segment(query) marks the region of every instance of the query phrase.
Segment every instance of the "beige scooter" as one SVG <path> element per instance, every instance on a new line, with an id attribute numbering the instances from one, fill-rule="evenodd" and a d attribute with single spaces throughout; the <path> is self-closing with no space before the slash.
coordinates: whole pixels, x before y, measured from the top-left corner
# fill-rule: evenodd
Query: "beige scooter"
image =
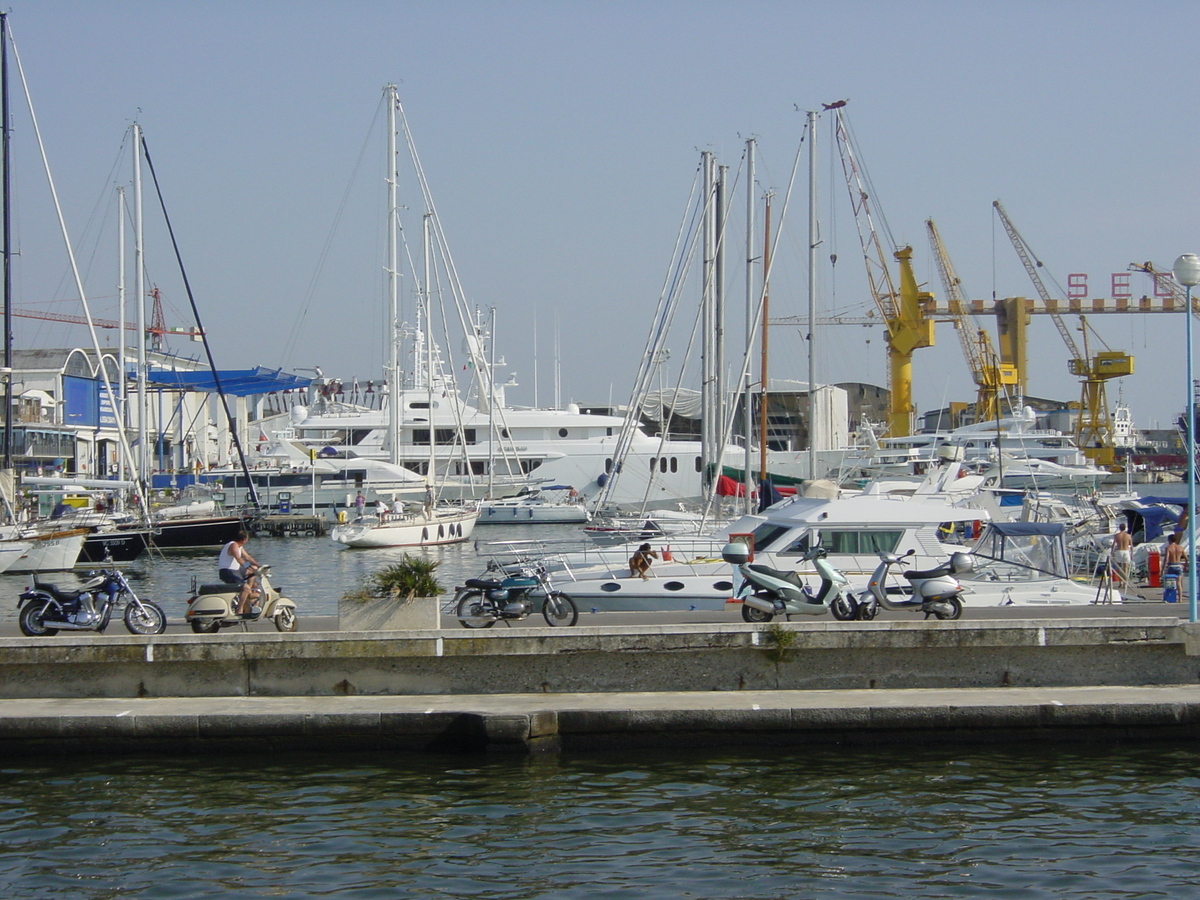
<path id="1" fill-rule="evenodd" d="M 197 586 L 193 580 L 192 593 L 185 616 L 194 632 L 200 634 L 217 633 L 221 628 L 273 619 L 276 629 L 281 632 L 293 632 L 297 630 L 298 624 L 296 605 L 273 587 L 269 573 L 270 565 L 262 565 L 254 573 L 260 593 L 252 598 L 253 606 L 260 608 L 260 612 L 252 617 L 243 617 L 238 612 L 240 587 L 229 583 L 211 584 Z"/>

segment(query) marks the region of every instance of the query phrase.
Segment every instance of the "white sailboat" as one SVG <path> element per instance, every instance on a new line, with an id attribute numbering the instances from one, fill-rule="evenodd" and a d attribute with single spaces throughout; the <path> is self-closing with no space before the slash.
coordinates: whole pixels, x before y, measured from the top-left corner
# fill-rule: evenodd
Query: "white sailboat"
<path id="1" fill-rule="evenodd" d="M 363 548 L 426 546 L 463 542 L 470 538 L 479 514 L 474 506 L 438 504 L 436 492 L 437 467 L 434 453 L 436 430 L 428 426 L 429 457 L 427 471 L 427 495 L 424 503 L 389 509 L 381 502 L 375 515 L 361 514 L 353 521 L 336 525 L 331 531 L 332 540 L 350 547 Z M 388 196 L 388 265 L 390 340 L 389 390 L 392 400 L 388 408 L 390 462 L 396 465 L 400 462 L 400 406 L 396 399 L 400 396 L 399 333 L 397 192 L 396 115 L 399 104 L 396 85 L 389 85 L 384 89 L 388 109 L 388 157 L 389 161 Z M 431 213 L 424 217 L 425 264 L 422 320 L 426 328 L 431 327 L 430 300 L 429 222 Z M 424 371 L 428 410 L 433 406 L 433 353 L 431 344 L 419 369 Z"/>

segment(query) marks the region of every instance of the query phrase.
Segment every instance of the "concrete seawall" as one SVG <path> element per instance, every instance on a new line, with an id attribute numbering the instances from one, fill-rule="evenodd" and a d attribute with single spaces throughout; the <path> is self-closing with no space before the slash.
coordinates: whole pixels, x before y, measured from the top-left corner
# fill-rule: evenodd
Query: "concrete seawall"
<path id="1" fill-rule="evenodd" d="M 1122 619 L 857 623 L 796 623 L 770 626 L 734 625 L 629 626 L 472 632 L 342 632 L 135 636 L 63 636 L 0 640 L 0 698 L 302 696 L 673 691 L 703 691 L 1200 684 L 1200 627 L 1161 617 Z"/>
<path id="2" fill-rule="evenodd" d="M 231 748 L 532 749 L 897 740 L 993 740 L 1006 736 L 1060 739 L 1172 735 L 1193 738 L 1200 729 L 1200 627 L 1160 616 L 1119 619 L 727 625 L 639 626 L 468 632 L 314 633 L 13 638 L 0 640 L 0 755 L 110 750 L 184 753 L 218 745 Z"/>

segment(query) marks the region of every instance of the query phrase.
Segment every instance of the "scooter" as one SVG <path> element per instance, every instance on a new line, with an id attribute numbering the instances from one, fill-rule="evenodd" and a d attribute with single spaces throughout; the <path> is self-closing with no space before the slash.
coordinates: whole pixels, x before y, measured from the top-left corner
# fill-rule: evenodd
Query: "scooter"
<path id="1" fill-rule="evenodd" d="M 272 585 L 269 571 L 271 565 L 262 565 L 255 570 L 253 577 L 257 579 L 259 593 L 252 598 L 253 605 L 261 610 L 253 616 L 243 616 L 238 613 L 240 587 L 228 583 L 197 585 L 193 577 L 192 593 L 185 616 L 193 632 L 200 634 L 217 633 L 222 628 L 271 619 L 279 632 L 295 632 L 298 626 L 296 605 Z"/>
<path id="2" fill-rule="evenodd" d="M 902 556 L 879 552 L 880 563 L 873 573 L 866 589 L 858 596 L 859 607 L 881 607 L 888 610 L 901 610 L 914 609 L 924 613 L 926 619 L 931 615 L 940 620 L 954 620 L 961 617 L 963 609 L 961 596 L 966 591 L 955 576 L 971 571 L 975 565 L 971 554 L 960 552 L 953 553 L 947 562 L 928 570 L 903 572 L 903 576 L 910 583 L 911 593 L 904 593 L 901 600 L 889 596 L 886 581 L 892 566 L 902 567 L 916 551 L 911 549 Z"/>
<path id="3" fill-rule="evenodd" d="M 18 616 L 20 631 L 27 636 L 53 635 L 62 630 L 104 632 L 115 610 L 124 604 L 124 623 L 130 634 L 157 635 L 166 631 L 167 620 L 163 610 L 152 601 L 140 599 L 132 589 L 124 574 L 115 568 L 89 573 L 89 579 L 77 590 L 62 590 L 53 584 L 41 581 L 34 572 L 31 587 L 20 594 L 21 607 Z"/>
<path id="4" fill-rule="evenodd" d="M 860 606 L 849 587 L 849 580 L 827 560 L 827 550 L 822 547 L 814 547 L 802 557 L 802 562 L 813 561 L 821 580 L 816 594 L 802 581 L 798 572 L 774 569 L 765 565 L 749 563 L 749 549 L 745 543 L 730 543 L 722 551 L 723 559 L 735 566 L 744 581 L 734 597 L 742 602 L 742 618 L 749 623 L 768 623 L 777 615 L 822 615 L 827 609 L 835 618 L 843 621 L 874 617 L 875 606 L 869 616 L 860 614 Z"/>

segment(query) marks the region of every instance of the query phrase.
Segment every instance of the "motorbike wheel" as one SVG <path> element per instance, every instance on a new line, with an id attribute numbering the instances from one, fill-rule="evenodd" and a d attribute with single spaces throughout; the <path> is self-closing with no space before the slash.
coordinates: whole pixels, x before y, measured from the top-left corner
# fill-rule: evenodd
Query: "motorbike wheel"
<path id="1" fill-rule="evenodd" d="M 38 600 L 31 600 L 19 611 L 19 626 L 22 633 L 27 636 L 46 636 L 58 634 L 58 629 L 50 628 L 45 625 L 40 615 L 45 606 L 45 602 Z"/>
<path id="2" fill-rule="evenodd" d="M 564 593 L 555 591 L 548 595 L 542 606 L 542 614 L 547 624 L 552 627 L 561 626 L 574 626 L 578 620 L 578 608 L 572 599 Z"/>
<path id="3" fill-rule="evenodd" d="M 473 590 L 461 592 L 458 596 L 456 604 L 456 615 L 464 628 L 490 628 L 496 620 L 491 604 L 486 601 L 480 591 Z"/>
<path id="4" fill-rule="evenodd" d="M 878 614 L 880 608 L 876 602 L 863 602 L 859 601 L 856 605 L 856 619 L 863 621 L 869 621 L 874 619 Z"/>
<path id="5" fill-rule="evenodd" d="M 858 605 L 857 601 L 843 594 L 838 594 L 830 604 L 830 611 L 834 618 L 840 621 L 850 621 L 858 618 Z"/>
<path id="6" fill-rule="evenodd" d="M 221 626 L 215 621 L 207 622 L 200 620 L 192 620 L 190 624 L 192 631 L 197 634 L 210 634 L 217 633 Z"/>
<path id="7" fill-rule="evenodd" d="M 277 630 L 281 632 L 295 632 L 298 628 L 298 619 L 295 609 L 291 607 L 280 607 L 273 620 Z"/>
<path id="8" fill-rule="evenodd" d="M 743 604 L 742 607 L 742 617 L 745 622 L 753 624 L 760 624 L 767 623 L 773 620 L 774 614 Z"/>
<path id="9" fill-rule="evenodd" d="M 935 617 L 940 620 L 956 620 L 961 617 L 963 609 L 961 601 L 957 597 L 953 597 L 941 602 L 943 602 L 951 607 L 952 611 L 948 613 L 934 610 Z"/>
<path id="10" fill-rule="evenodd" d="M 124 614 L 124 623 L 130 633 L 142 635 L 155 635 L 164 633 L 167 625 L 165 613 L 158 605 L 152 602 L 143 600 L 140 607 L 135 603 L 131 603 L 126 606 Z"/>

